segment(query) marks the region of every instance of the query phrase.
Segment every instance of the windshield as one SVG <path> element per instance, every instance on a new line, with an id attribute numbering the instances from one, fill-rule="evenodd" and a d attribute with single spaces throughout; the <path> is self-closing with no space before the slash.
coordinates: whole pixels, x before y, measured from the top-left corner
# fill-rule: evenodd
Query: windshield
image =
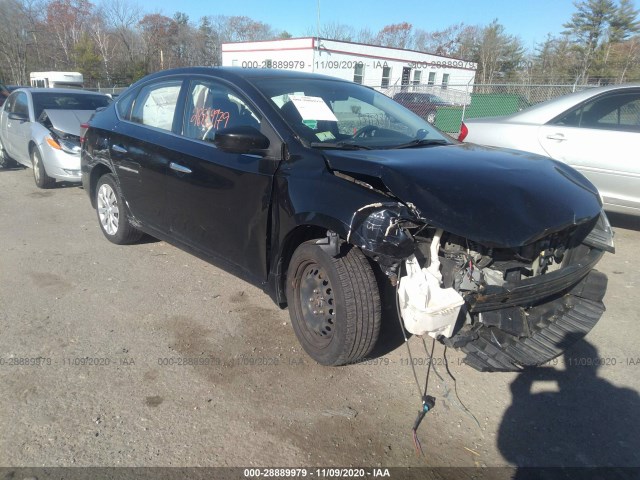
<path id="1" fill-rule="evenodd" d="M 394 148 L 414 143 L 421 145 L 432 143 L 450 143 L 449 139 L 424 120 L 396 102 L 375 90 L 353 83 L 328 79 L 291 78 L 258 78 L 254 85 L 271 101 L 294 131 L 312 147 L 321 148 Z"/>
<path id="2" fill-rule="evenodd" d="M 109 106 L 111 99 L 105 95 L 77 93 L 32 92 L 35 119 L 38 119 L 45 109 L 66 110 L 96 110 L 97 108 Z"/>

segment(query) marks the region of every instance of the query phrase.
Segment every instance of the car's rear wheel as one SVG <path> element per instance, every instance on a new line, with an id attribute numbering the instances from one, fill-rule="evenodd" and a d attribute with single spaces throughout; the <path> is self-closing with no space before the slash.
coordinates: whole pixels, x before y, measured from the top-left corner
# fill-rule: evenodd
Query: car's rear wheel
<path id="1" fill-rule="evenodd" d="M 31 152 L 31 157 L 34 176 L 35 183 L 38 188 L 44 189 L 51 188 L 55 183 L 55 179 L 47 175 L 40 152 L 37 148 L 33 148 Z"/>
<path id="2" fill-rule="evenodd" d="M 431 111 L 427 113 L 426 119 L 428 123 L 433 124 L 435 123 L 436 117 L 436 113 L 435 111 Z"/>
<path id="3" fill-rule="evenodd" d="M 365 256 L 358 248 L 344 244 L 338 257 L 333 257 L 312 241 L 300 245 L 293 254 L 288 268 L 286 293 L 293 327 L 296 335 L 305 351 L 317 362 L 324 365 L 343 365 L 364 359 L 374 347 L 379 335 L 381 317 L 380 294 L 373 271 Z"/>
<path id="4" fill-rule="evenodd" d="M 100 227 L 106 238 L 113 243 L 118 244 L 127 244 L 135 242 L 141 238 L 142 232 L 134 228 L 130 223 L 126 213 L 126 207 L 122 199 L 115 177 L 111 174 L 105 174 L 97 181 L 95 203 Z"/>

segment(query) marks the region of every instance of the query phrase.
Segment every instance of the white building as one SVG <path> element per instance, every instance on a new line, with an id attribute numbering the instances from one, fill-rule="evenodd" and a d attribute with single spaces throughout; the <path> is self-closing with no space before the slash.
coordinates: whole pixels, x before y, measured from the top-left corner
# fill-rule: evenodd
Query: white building
<path id="1" fill-rule="evenodd" d="M 467 103 L 475 77 L 477 64 L 458 59 L 409 50 L 309 37 L 266 41 L 228 43 L 222 44 L 222 65 L 249 68 L 277 68 L 319 73 L 349 80 L 379 89 L 385 93 L 393 93 L 400 90 L 418 90 L 422 92 L 433 93 L 455 103 Z"/>

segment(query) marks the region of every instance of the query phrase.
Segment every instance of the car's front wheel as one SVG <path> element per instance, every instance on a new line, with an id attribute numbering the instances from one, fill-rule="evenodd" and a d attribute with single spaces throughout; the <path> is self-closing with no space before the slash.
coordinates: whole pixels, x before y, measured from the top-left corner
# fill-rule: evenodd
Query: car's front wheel
<path id="1" fill-rule="evenodd" d="M 13 161 L 9 156 L 5 149 L 1 139 L 0 140 L 0 169 L 5 169 L 14 166 L 14 162 Z"/>
<path id="2" fill-rule="evenodd" d="M 141 239 L 142 233 L 131 225 L 126 214 L 126 207 L 122 199 L 115 177 L 111 174 L 105 174 L 97 181 L 95 203 L 100 227 L 106 238 L 113 243 L 118 244 L 129 244 Z"/>
<path id="3" fill-rule="evenodd" d="M 37 187 L 42 189 L 51 188 L 55 183 L 55 179 L 49 176 L 48 175 L 44 166 L 40 152 L 37 148 L 33 148 L 31 152 L 31 156 L 34 178 L 35 183 Z"/>
<path id="4" fill-rule="evenodd" d="M 431 124 L 435 124 L 436 116 L 436 111 L 430 111 L 429 113 L 428 111 L 426 118 L 427 122 Z"/>
<path id="5" fill-rule="evenodd" d="M 362 360 L 371 352 L 378 338 L 381 319 L 381 310 L 379 290 L 373 271 L 367 259 L 359 249 L 343 243 L 339 256 L 333 257 L 312 241 L 300 245 L 293 254 L 288 268 L 286 292 L 292 324 L 296 335 L 305 351 L 317 362 L 324 365 L 342 365 Z"/>

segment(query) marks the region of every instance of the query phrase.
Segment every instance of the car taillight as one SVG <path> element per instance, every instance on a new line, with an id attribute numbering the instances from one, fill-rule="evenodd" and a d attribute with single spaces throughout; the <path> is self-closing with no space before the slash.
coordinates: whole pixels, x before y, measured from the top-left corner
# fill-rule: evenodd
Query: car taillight
<path id="1" fill-rule="evenodd" d="M 80 126 L 80 142 L 81 144 L 84 143 L 86 133 L 89 127 L 89 124 L 87 123 L 82 123 Z"/>
<path id="2" fill-rule="evenodd" d="M 464 122 L 462 122 L 461 125 L 460 132 L 458 138 L 459 141 L 464 141 L 464 140 L 468 134 L 468 129 Z"/>

